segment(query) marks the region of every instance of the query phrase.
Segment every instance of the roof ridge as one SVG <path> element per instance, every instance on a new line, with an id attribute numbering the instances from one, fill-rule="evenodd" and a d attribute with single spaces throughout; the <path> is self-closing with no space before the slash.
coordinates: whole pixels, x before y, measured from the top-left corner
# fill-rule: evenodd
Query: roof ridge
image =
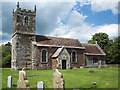
<path id="1" fill-rule="evenodd" d="M 81 44 L 86 45 L 97 45 L 95 44 L 85 43 L 81 43 Z"/>
<path id="2" fill-rule="evenodd" d="M 35 35 L 37 36 L 41 36 L 54 38 L 59 38 L 63 39 L 61 38 L 65 39 L 69 39 L 70 41 L 70 39 L 72 40 L 76 40 L 80 41 L 76 38 L 66 38 L 58 36 L 53 36 L 41 35 Z"/>

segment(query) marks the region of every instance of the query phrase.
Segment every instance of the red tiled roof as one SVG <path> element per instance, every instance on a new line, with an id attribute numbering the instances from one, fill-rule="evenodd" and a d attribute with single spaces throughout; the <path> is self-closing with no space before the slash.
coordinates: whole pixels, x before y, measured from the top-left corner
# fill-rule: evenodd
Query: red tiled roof
<path id="1" fill-rule="evenodd" d="M 51 45 L 64 46 L 68 46 L 79 47 L 83 47 L 81 43 L 80 45 L 80 41 L 79 43 L 78 39 L 62 38 L 58 37 L 54 37 L 46 36 L 36 35 L 36 42 L 40 44 L 47 45 Z"/>
<path id="2" fill-rule="evenodd" d="M 83 44 L 83 45 L 85 48 L 85 53 L 89 55 L 105 55 L 105 53 L 103 51 L 98 45 L 94 44 Z"/>

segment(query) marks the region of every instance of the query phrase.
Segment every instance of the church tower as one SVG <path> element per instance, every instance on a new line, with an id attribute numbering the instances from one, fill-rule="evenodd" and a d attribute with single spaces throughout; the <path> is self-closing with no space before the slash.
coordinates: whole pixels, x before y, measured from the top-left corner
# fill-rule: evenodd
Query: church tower
<path id="1" fill-rule="evenodd" d="M 36 14 L 36 7 L 35 5 L 34 10 L 32 10 L 24 9 L 20 8 L 19 3 L 18 1 L 16 10 L 13 10 L 13 26 L 12 41 L 12 53 L 11 68 L 17 70 L 15 69 L 20 69 L 24 67 L 28 68 L 26 69 L 31 69 L 32 67 L 32 59 L 31 61 L 32 55 L 32 41 L 36 41 L 35 40 L 36 27 L 35 29 L 36 22 L 35 24 L 36 20 L 35 22 Z"/>

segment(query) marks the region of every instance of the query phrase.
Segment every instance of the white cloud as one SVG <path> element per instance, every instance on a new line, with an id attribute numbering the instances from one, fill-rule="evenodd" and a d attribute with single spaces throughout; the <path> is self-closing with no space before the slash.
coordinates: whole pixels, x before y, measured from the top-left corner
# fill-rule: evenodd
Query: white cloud
<path id="1" fill-rule="evenodd" d="M 75 2 L 77 0 L 2 0 L 2 2 Z"/>
<path id="2" fill-rule="evenodd" d="M 98 0 L 100 1 L 91 0 L 91 8 L 94 12 L 98 12 L 102 11 L 111 10 L 113 14 L 117 14 L 118 12 L 118 0 L 113 1 L 113 2 L 108 0 L 104 1 L 106 0 Z"/>
<path id="3" fill-rule="evenodd" d="M 0 36 L 9 36 L 9 34 L 7 33 L 3 33 L 5 32 L 0 31 Z"/>
<path id="4" fill-rule="evenodd" d="M 57 24 L 58 20 L 58 18 L 67 14 L 71 9 L 74 5 L 75 4 L 71 2 L 67 3 L 69 2 L 65 3 L 61 2 L 53 2 L 55 3 L 51 2 L 49 2 L 44 5 L 40 4 L 42 3 L 37 4 L 38 10 L 36 11 L 40 13 L 37 13 L 37 21 L 40 22 L 36 24 L 38 24 L 37 27 L 38 25 L 37 30 L 39 33 L 41 29 L 45 31 L 42 32 L 48 33 L 52 31 L 53 30 L 58 26 L 58 22 Z M 39 25 L 43 25 L 41 24 L 46 25 L 44 27 L 40 29 L 39 26 Z"/>
<path id="5" fill-rule="evenodd" d="M 113 14 L 118 14 L 118 3 L 120 0 L 76 0 L 79 1 L 81 5 L 80 6 L 88 5 L 92 5 L 91 6 L 92 11 L 97 12 L 109 10 L 111 10 Z"/>
<path id="6" fill-rule="evenodd" d="M 3 33 L 5 32 L 0 31 L 0 46 L 2 44 L 6 44 L 6 43 L 11 41 L 8 40 L 3 38 L 3 37 L 7 38 L 11 38 L 11 36 L 7 33 Z"/>
<path id="7" fill-rule="evenodd" d="M 113 24 L 100 26 L 95 26 L 87 24 L 84 20 L 84 17 L 86 16 L 84 16 L 79 13 L 75 11 L 74 10 L 71 14 L 70 16 L 69 14 L 68 21 L 69 23 L 66 24 L 68 25 L 62 26 L 61 25 L 48 35 L 53 36 L 58 36 L 68 38 L 76 38 L 80 40 L 82 42 L 86 42 L 92 38 L 92 34 L 93 35 L 96 33 L 102 32 L 108 34 L 110 37 L 111 38 L 118 36 L 118 26 L 117 24 Z"/>
<path id="8" fill-rule="evenodd" d="M 71 28 L 76 27 L 79 25 L 85 24 L 83 23 L 85 19 L 87 16 L 81 14 L 74 10 L 74 11 L 71 12 L 67 21 L 67 24 L 71 26 L 69 27 L 73 27 Z"/>
<path id="9" fill-rule="evenodd" d="M 11 44 L 11 41 L 7 40 L 2 40 L 4 41 L 0 41 L 0 45 L 4 44 L 4 45 L 8 43 L 9 41 Z"/>
<path id="10" fill-rule="evenodd" d="M 98 32 L 100 32 L 107 33 L 110 37 L 111 38 L 118 36 L 118 25 L 116 24 L 109 24 L 111 25 L 98 26 L 94 28 L 98 34 Z"/>

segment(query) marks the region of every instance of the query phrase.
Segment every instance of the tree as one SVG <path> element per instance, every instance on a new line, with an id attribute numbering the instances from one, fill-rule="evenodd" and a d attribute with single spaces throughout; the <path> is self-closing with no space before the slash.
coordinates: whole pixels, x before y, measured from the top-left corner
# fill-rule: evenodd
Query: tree
<path id="1" fill-rule="evenodd" d="M 107 56 L 106 61 L 107 63 L 111 63 L 113 55 L 112 50 L 113 52 L 112 48 L 113 50 L 113 42 L 114 44 L 113 40 L 109 40 L 108 44 L 105 46 L 104 51 L 106 54 L 106 58 Z"/>
<path id="2" fill-rule="evenodd" d="M 107 51 L 106 49 L 107 52 L 105 52 L 109 55 L 108 56 L 109 63 L 112 63 L 117 64 L 115 63 L 120 64 L 120 36 L 118 37 L 117 37 L 114 39 L 113 40 L 111 44 L 112 45 L 106 46 Z"/>
<path id="3" fill-rule="evenodd" d="M 2 55 L 2 58 L 1 56 L 0 60 L 2 60 L 2 67 L 10 67 L 11 65 L 11 43 L 9 41 L 7 44 L 3 45 L 0 46 L 0 55 Z"/>
<path id="4" fill-rule="evenodd" d="M 96 40 L 98 44 L 103 50 L 108 43 L 109 42 L 109 38 L 107 34 L 105 33 L 95 33 L 97 34 L 93 35 L 92 39 L 87 42 L 93 44 L 95 43 Z"/>

